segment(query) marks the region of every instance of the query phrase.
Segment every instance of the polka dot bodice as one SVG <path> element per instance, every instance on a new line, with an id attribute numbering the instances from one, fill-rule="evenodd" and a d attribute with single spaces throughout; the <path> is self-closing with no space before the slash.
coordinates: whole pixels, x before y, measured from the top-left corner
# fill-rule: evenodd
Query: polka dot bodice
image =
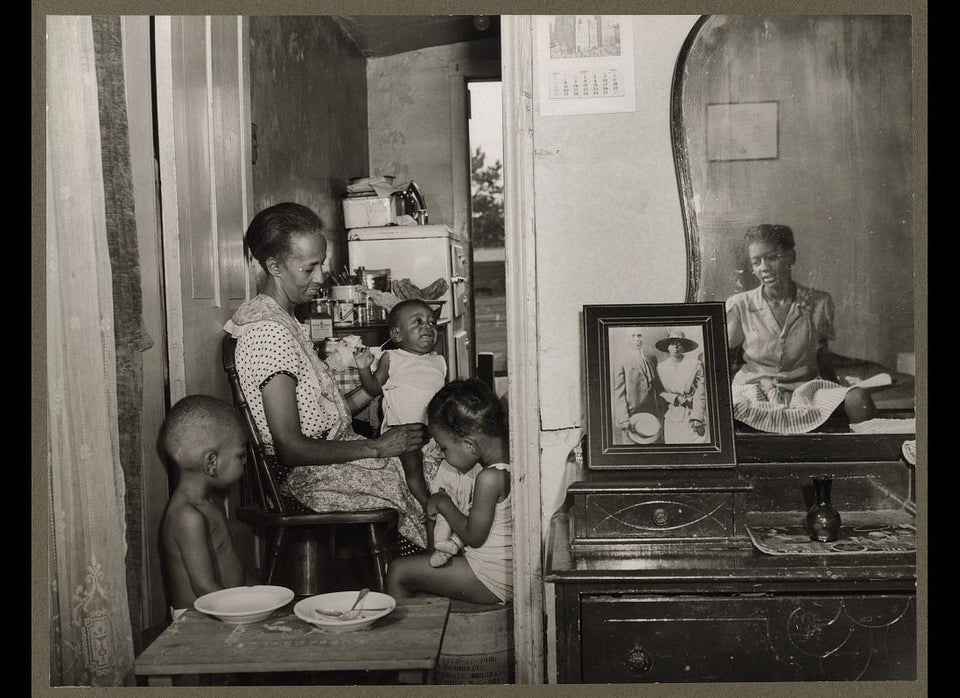
<path id="1" fill-rule="evenodd" d="M 288 329 L 276 323 L 264 322 L 252 328 L 239 338 L 236 347 L 236 363 L 242 388 L 250 406 L 254 419 L 269 450 L 272 451 L 273 441 L 264 412 L 261 390 L 272 379 L 281 374 L 290 375 L 296 382 L 296 396 L 300 418 L 301 433 L 312 438 L 337 438 L 344 427 L 338 404 L 330 391 L 337 390 L 331 375 L 318 375 L 301 349 L 301 345 Z M 308 326 L 297 323 L 303 333 L 309 338 Z M 327 370 L 321 363 L 321 371 Z"/>

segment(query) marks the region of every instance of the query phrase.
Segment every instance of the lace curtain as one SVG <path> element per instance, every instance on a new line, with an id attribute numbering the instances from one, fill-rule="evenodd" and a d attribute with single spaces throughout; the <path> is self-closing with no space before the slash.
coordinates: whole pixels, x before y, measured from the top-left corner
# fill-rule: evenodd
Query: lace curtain
<path id="1" fill-rule="evenodd" d="M 50 510 L 48 545 L 50 596 L 50 655 L 51 685 L 131 685 L 134 653 L 127 597 L 125 563 L 124 482 L 119 453 L 111 266 L 106 231 L 93 33 L 91 17 L 47 16 L 47 45 L 58 49 L 47 51 L 47 143 L 46 247 L 48 426 L 48 467 Z"/>

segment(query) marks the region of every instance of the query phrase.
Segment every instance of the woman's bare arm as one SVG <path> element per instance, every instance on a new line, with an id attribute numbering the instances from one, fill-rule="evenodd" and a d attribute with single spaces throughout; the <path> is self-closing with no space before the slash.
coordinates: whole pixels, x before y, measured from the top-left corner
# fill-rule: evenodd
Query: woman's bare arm
<path id="1" fill-rule="evenodd" d="M 421 447 L 426 439 L 423 425 L 402 425 L 375 439 L 360 439 L 344 441 L 316 439 L 303 436 L 297 404 L 294 379 L 286 374 L 278 374 L 269 380 L 262 390 L 264 411 L 278 457 L 287 465 L 321 465 L 348 462 L 363 458 L 396 456 Z"/>

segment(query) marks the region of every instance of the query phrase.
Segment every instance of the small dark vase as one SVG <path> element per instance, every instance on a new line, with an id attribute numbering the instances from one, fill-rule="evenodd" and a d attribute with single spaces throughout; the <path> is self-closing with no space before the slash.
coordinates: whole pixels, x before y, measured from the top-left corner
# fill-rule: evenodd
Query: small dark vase
<path id="1" fill-rule="evenodd" d="M 832 477 L 811 477 L 814 487 L 815 503 L 808 513 L 806 519 L 806 524 L 811 540 L 821 542 L 831 542 L 838 539 L 841 523 L 841 516 L 832 505 L 831 500 Z"/>

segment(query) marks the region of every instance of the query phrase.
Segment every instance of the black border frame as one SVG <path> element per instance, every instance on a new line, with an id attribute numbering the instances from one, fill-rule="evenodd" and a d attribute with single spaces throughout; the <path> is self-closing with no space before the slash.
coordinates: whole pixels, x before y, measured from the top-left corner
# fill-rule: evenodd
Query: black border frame
<path id="1" fill-rule="evenodd" d="M 735 468 L 737 463 L 736 458 L 726 334 L 725 305 L 719 301 L 705 303 L 590 305 L 582 306 L 582 323 L 584 362 L 586 430 L 589 435 L 587 467 L 593 470 L 633 470 L 679 468 Z M 609 328 L 631 326 L 699 325 L 703 326 L 704 358 L 711 440 L 709 444 L 656 444 L 647 446 L 614 444 L 612 440 L 613 423 L 610 415 Z"/>

